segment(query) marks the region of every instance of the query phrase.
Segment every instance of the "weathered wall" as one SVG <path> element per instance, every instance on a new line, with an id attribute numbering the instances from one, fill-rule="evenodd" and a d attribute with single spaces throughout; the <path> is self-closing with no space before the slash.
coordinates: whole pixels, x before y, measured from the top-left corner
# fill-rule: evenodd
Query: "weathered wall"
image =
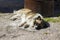
<path id="1" fill-rule="evenodd" d="M 53 9 L 54 5 L 54 1 L 52 0 L 0 0 L 0 12 L 14 12 L 12 11 L 17 10 L 24 7 L 27 8 L 31 9 L 36 12 L 40 12 L 43 16 L 53 16 L 54 7 Z"/>
<path id="2" fill-rule="evenodd" d="M 20 8 L 24 7 L 24 0 L 0 0 L 0 11 L 3 12 L 13 12 L 11 11 L 16 10 Z"/>
<path id="3" fill-rule="evenodd" d="M 25 6 L 23 7 L 31 9 L 36 12 L 40 12 L 43 16 L 53 16 L 53 7 L 54 3 L 53 0 L 48 1 L 40 0 L 25 0 Z"/>
<path id="4" fill-rule="evenodd" d="M 60 16 L 60 0 L 56 0 L 54 4 L 54 16 Z"/>

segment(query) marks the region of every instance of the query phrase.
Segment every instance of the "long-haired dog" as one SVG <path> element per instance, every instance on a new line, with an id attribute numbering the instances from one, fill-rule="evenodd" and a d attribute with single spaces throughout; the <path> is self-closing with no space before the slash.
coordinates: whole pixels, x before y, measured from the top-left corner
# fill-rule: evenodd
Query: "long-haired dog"
<path id="1" fill-rule="evenodd" d="M 31 31 L 35 30 L 33 31 L 38 30 L 46 26 L 46 25 L 41 14 L 33 12 L 32 10 L 24 8 L 25 9 L 21 9 L 17 11 L 14 11 L 14 15 L 10 18 L 14 23 L 10 25 L 14 26 L 18 26 L 19 28 Z"/>

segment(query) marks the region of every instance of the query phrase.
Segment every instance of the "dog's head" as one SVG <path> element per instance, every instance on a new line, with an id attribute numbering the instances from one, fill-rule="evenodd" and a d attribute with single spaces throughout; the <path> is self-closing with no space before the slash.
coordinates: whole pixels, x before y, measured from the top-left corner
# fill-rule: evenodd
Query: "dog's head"
<path id="1" fill-rule="evenodd" d="M 48 27 L 50 25 L 42 19 L 41 16 L 37 16 L 39 17 L 35 18 L 34 25 L 38 27 L 35 27 L 36 30 L 42 29 Z"/>

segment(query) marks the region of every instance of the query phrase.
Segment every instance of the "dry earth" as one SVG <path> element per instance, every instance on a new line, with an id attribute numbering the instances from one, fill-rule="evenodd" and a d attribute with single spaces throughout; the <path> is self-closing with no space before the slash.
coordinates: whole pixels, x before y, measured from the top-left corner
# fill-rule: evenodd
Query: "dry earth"
<path id="1" fill-rule="evenodd" d="M 13 31 L 14 30 L 10 30 L 13 32 L 8 32 L 7 27 L 8 24 L 12 22 L 12 21 L 9 20 L 9 18 L 10 18 L 12 14 L 8 14 L 10 13 L 6 14 L 8 13 L 1 14 L 0 12 L 0 40 L 60 40 L 60 23 L 53 23 L 49 22 L 50 25 L 51 26 L 45 29 L 42 29 L 38 31 L 34 32 L 31 32 L 20 29 L 17 29 Z"/>

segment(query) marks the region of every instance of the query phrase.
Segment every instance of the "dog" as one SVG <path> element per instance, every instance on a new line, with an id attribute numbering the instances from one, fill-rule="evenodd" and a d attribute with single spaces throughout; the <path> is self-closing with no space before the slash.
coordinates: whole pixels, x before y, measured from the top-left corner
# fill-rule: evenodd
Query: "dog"
<path id="1" fill-rule="evenodd" d="M 14 15 L 9 19 L 11 20 L 16 23 L 10 24 L 13 25 L 14 24 L 18 26 L 19 28 L 31 31 L 34 30 L 32 31 L 38 30 L 44 27 L 45 25 L 46 27 L 44 20 L 43 21 L 43 16 L 40 14 L 32 11 L 32 10 L 25 8 L 23 9 L 21 9 L 17 11 L 14 11 Z"/>

